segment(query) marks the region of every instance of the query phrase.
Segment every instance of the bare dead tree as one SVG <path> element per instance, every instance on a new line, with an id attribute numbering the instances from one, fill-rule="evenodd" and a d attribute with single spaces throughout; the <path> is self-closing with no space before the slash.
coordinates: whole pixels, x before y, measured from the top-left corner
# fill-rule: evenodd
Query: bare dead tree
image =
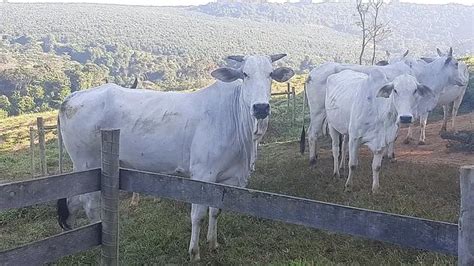
<path id="1" fill-rule="evenodd" d="M 359 21 L 356 23 L 361 29 L 362 34 L 361 49 L 359 57 L 359 64 L 362 64 L 362 59 L 365 52 L 366 47 L 370 41 L 371 37 L 371 32 L 367 18 L 369 12 L 370 4 L 368 3 L 363 3 L 362 0 L 357 0 L 357 6 L 356 6 L 359 17 Z"/>
<path id="2" fill-rule="evenodd" d="M 381 9 L 383 5 L 383 0 L 371 0 L 370 2 L 369 0 L 369 5 L 372 10 L 373 22 L 372 21 L 371 33 L 372 47 L 373 45 L 371 64 L 373 65 L 375 61 L 376 47 L 377 43 L 385 39 L 390 35 L 391 31 L 389 27 L 388 28 L 388 23 L 382 23 L 379 21 L 379 17 Z"/>

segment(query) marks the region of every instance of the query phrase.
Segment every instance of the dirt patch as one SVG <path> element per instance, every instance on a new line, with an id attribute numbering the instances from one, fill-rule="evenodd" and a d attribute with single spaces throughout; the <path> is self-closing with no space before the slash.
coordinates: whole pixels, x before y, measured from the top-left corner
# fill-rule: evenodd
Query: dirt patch
<path id="1" fill-rule="evenodd" d="M 406 161 L 425 164 L 446 164 L 459 166 L 464 165 L 470 165 L 474 164 L 474 154 L 465 152 L 451 152 L 447 147 L 448 141 L 441 138 L 439 134 L 442 125 L 442 121 L 428 123 L 426 131 L 426 145 L 418 145 L 418 139 L 420 130 L 419 126 L 414 127 L 413 136 L 416 139 L 409 144 L 403 144 L 403 142 L 407 133 L 407 128 L 401 128 L 398 139 L 397 138 L 395 153 L 398 160 Z M 474 113 L 469 113 L 469 114 L 458 116 L 456 120 L 456 130 L 474 130 Z M 452 130 L 450 127 L 450 123 L 448 123 L 448 130 Z"/>

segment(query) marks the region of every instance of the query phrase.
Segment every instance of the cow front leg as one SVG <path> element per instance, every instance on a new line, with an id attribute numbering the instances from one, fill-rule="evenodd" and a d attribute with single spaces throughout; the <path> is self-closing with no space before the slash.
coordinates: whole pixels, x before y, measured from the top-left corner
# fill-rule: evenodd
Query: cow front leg
<path id="1" fill-rule="evenodd" d="M 381 164 L 383 156 L 383 152 L 382 151 L 378 151 L 374 153 L 372 164 L 373 183 L 372 184 L 372 193 L 374 193 L 374 194 L 378 192 L 380 187 L 379 182 L 379 175 L 381 167 Z"/>
<path id="2" fill-rule="evenodd" d="M 191 213 L 191 217 L 192 229 L 190 242 L 189 247 L 189 251 L 190 259 L 193 263 L 200 260 L 199 241 L 199 240 L 201 225 L 206 214 L 207 206 L 196 204 L 192 204 Z"/>
<path id="3" fill-rule="evenodd" d="M 443 110 L 443 123 L 442 125 L 441 132 L 443 132 L 447 130 L 448 114 L 449 110 L 447 109 L 449 109 L 449 105 L 447 104 L 442 106 Z"/>
<path id="4" fill-rule="evenodd" d="M 395 145 L 395 141 L 394 141 L 390 143 L 389 144 L 387 150 L 387 156 L 390 162 L 394 163 L 395 162 L 396 162 L 395 152 L 394 151 Z"/>
<path id="5" fill-rule="evenodd" d="M 254 139 L 256 140 L 253 140 L 253 150 L 251 155 L 250 164 L 250 168 L 253 173 L 255 171 L 255 167 L 257 155 L 258 147 L 258 139 Z"/>
<path id="6" fill-rule="evenodd" d="M 456 132 L 455 124 L 455 120 L 460 106 L 462 102 L 464 94 L 464 91 L 461 96 L 456 99 L 453 104 L 452 117 L 452 130 Z"/>
<path id="7" fill-rule="evenodd" d="M 413 132 L 412 128 L 411 123 L 408 127 L 407 131 L 407 135 L 404 141 L 403 142 L 404 144 L 408 144 L 412 141 L 410 140 L 413 140 L 412 133 L 413 135 L 412 130 Z"/>
<path id="8" fill-rule="evenodd" d="M 212 251 L 216 250 L 218 248 L 217 233 L 217 220 L 221 210 L 217 208 L 210 207 L 209 210 L 209 220 L 207 236 L 207 241 L 209 245 L 209 249 Z"/>
<path id="9" fill-rule="evenodd" d="M 353 183 L 353 175 L 358 165 L 358 149 L 359 143 L 358 139 L 349 138 L 349 170 L 348 177 L 345 184 L 345 190 L 346 192 L 350 192 L 352 191 Z"/>
<path id="10" fill-rule="evenodd" d="M 419 145 L 425 145 L 426 143 L 425 141 L 426 137 L 425 132 L 426 134 L 427 115 L 420 117 L 420 132 Z"/>

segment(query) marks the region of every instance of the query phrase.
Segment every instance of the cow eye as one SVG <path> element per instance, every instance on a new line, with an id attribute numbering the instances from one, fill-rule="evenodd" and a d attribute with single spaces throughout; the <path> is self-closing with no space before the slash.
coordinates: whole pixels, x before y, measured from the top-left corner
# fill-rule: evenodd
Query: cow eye
<path id="1" fill-rule="evenodd" d="M 394 93 L 398 94 L 397 90 L 394 89 L 394 91 L 393 89 Z"/>
<path id="2" fill-rule="evenodd" d="M 244 74 L 243 72 L 244 78 L 248 78 L 248 74 L 244 72 Z"/>

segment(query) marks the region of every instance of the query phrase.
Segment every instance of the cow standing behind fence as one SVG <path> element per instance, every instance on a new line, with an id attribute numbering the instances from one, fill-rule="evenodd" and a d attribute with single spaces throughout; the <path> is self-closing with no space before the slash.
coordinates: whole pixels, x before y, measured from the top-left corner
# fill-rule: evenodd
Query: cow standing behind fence
<path id="1" fill-rule="evenodd" d="M 254 150 L 254 135 L 262 135 L 262 128 L 258 124 L 270 114 L 270 92 L 272 79 L 281 82 L 289 80 L 295 73 L 289 68 L 281 67 L 274 70 L 271 64 L 286 55 L 280 54 L 269 56 L 233 56 L 228 58 L 242 62 L 240 69 L 220 68 L 212 72 L 212 76 L 224 82 L 217 82 L 205 89 L 192 93 L 161 92 L 146 90 L 129 90 L 113 84 L 107 84 L 87 91 L 75 92 L 67 98 L 61 106 L 59 117 L 65 146 L 72 160 L 74 172 L 98 167 L 100 160 L 100 128 L 120 128 L 121 132 L 120 161 L 124 167 L 148 171 L 183 175 L 193 179 L 245 187 L 250 171 L 252 154 Z M 59 221 L 62 227 L 68 228 L 78 208 L 84 207 L 88 218 L 94 221 L 99 219 L 100 201 L 97 193 L 90 193 L 65 200 L 58 201 Z M 200 259 L 199 244 L 200 227 L 207 210 L 206 206 L 193 204 L 191 212 L 192 231 L 189 249 L 190 258 L 194 261 Z M 209 208 L 209 227 L 207 237 L 211 249 L 217 248 L 217 217 L 220 209 Z"/>

